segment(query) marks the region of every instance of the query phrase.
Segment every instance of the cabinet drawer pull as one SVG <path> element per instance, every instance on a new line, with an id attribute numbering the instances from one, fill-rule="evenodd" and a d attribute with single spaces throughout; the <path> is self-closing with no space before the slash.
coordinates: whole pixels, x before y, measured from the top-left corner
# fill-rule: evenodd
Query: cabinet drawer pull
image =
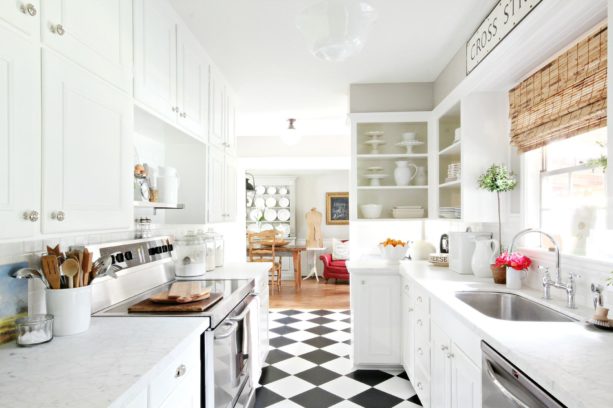
<path id="1" fill-rule="evenodd" d="M 417 298 L 417 302 L 420 303 L 424 302 L 423 301 L 421 296 L 418 296 Z"/>
<path id="2" fill-rule="evenodd" d="M 452 353 L 447 353 L 447 358 L 449 359 L 454 358 L 454 354 Z"/>
<path id="3" fill-rule="evenodd" d="M 171 109 L 172 112 L 178 112 L 179 110 L 179 108 L 175 106 L 172 106 Z"/>
<path id="4" fill-rule="evenodd" d="M 52 212 L 51 214 L 51 218 L 56 220 L 59 222 L 61 222 L 65 220 L 65 213 L 62 211 L 58 211 L 56 212 Z"/>
<path id="5" fill-rule="evenodd" d="M 33 210 L 34 211 L 27 211 L 23 213 L 23 216 L 24 220 L 28 220 L 32 222 L 35 222 L 39 220 L 39 214 L 37 211 Z"/>
<path id="6" fill-rule="evenodd" d="M 423 386 L 421 382 L 418 382 L 417 384 L 417 388 L 421 391 L 423 391 Z"/>
<path id="7" fill-rule="evenodd" d="M 187 117 L 185 116 L 187 116 L 185 112 L 181 112 L 180 115 L 180 117 L 185 118 Z"/>
<path id="8" fill-rule="evenodd" d="M 58 34 L 56 35 L 62 36 L 66 33 L 65 29 L 62 24 L 57 24 L 54 26 L 52 26 L 51 30 L 52 32 Z"/>
<path id="9" fill-rule="evenodd" d="M 448 346 L 442 345 L 441 347 L 441 351 L 443 351 L 448 350 Z"/>
<path id="10" fill-rule="evenodd" d="M 413 308 L 409 307 L 408 311 L 411 312 L 415 311 L 414 310 Z"/>
<path id="11" fill-rule="evenodd" d="M 404 288 L 408 290 L 409 289 L 409 285 L 407 283 L 406 285 L 405 283 Z"/>
<path id="12" fill-rule="evenodd" d="M 181 377 L 186 374 L 187 369 L 185 365 L 183 364 L 182 364 L 178 367 L 177 368 L 175 374 L 175 378 L 177 378 Z"/>
<path id="13" fill-rule="evenodd" d="M 20 8 L 23 14 L 28 14 L 31 16 L 36 16 L 37 14 L 37 10 L 33 4 L 29 3 L 25 5 L 22 4 Z"/>
<path id="14" fill-rule="evenodd" d="M 418 348 L 417 351 L 420 356 L 423 356 L 423 352 L 422 348 Z"/>
<path id="15" fill-rule="evenodd" d="M 422 325 L 423 327 L 423 323 L 421 319 L 418 319 L 416 323 L 417 323 L 417 325 L 421 327 Z"/>

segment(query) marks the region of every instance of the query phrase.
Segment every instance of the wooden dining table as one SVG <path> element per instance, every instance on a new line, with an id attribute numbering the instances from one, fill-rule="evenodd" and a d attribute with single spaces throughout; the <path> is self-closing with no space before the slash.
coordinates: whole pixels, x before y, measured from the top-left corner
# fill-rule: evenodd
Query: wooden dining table
<path id="1" fill-rule="evenodd" d="M 301 288 L 302 278 L 301 279 L 302 273 L 301 256 L 302 252 L 307 250 L 307 247 L 304 245 L 289 244 L 284 246 L 275 246 L 275 255 L 283 257 L 292 257 L 294 269 L 294 279 L 295 287 L 298 291 Z"/>

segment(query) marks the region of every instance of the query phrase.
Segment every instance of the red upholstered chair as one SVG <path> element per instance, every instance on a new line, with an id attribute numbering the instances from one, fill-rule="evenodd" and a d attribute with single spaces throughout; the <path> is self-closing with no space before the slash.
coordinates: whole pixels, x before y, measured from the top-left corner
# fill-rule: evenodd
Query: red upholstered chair
<path id="1" fill-rule="evenodd" d="M 324 266 L 323 274 L 324 280 L 333 279 L 350 280 L 349 272 L 346 266 L 346 260 L 332 260 L 332 254 L 327 253 L 320 256 L 320 260 L 322 261 Z"/>

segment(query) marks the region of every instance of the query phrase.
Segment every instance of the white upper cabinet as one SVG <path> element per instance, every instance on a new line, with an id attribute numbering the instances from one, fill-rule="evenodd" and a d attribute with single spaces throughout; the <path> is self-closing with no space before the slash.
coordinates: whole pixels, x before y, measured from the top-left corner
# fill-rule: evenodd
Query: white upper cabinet
<path id="1" fill-rule="evenodd" d="M 45 0 L 41 12 L 42 42 L 78 64 L 116 86 L 126 91 L 130 90 L 132 71 L 132 2 L 123 0 Z"/>
<path id="2" fill-rule="evenodd" d="M 225 87 L 223 79 L 221 75 L 215 67 L 211 64 L 209 86 L 209 143 L 214 146 L 225 146 L 224 124 L 225 108 L 226 101 L 225 98 Z"/>
<path id="3" fill-rule="evenodd" d="M 236 220 L 237 210 L 237 173 L 235 160 L 227 156 L 226 155 L 225 166 L 225 202 L 224 209 L 225 207 L 224 222 L 230 222 Z"/>
<path id="4" fill-rule="evenodd" d="M 43 206 L 42 211 L 43 233 L 56 232 L 126 228 L 130 226 L 132 213 L 132 154 L 133 110 L 130 97 L 68 61 L 48 51 L 43 51 L 43 183 Z"/>
<path id="5" fill-rule="evenodd" d="M 27 38 L 38 42 L 40 35 L 40 0 L 35 0 L 11 1 L 5 0 L 0 2 L 0 21 L 4 22 L 11 26 Z"/>
<path id="6" fill-rule="evenodd" d="M 138 101 L 168 120 L 175 121 L 177 116 L 176 59 L 176 16 L 168 3 L 163 0 L 134 0 L 134 97 Z"/>
<path id="7" fill-rule="evenodd" d="M 209 222 L 216 223 L 226 221 L 224 220 L 225 208 L 224 192 L 225 162 L 225 156 L 224 151 L 216 148 L 210 148 L 209 161 L 208 199 L 209 203 Z"/>
<path id="8" fill-rule="evenodd" d="M 18 35 L 0 26 L 0 226 L 0 238 L 13 238 L 30 236 L 39 230 L 40 196 L 40 103 L 40 52 L 38 46 L 29 43 Z"/>
<path id="9" fill-rule="evenodd" d="M 207 129 L 209 61 L 199 44 L 188 30 L 179 25 L 177 31 L 177 91 L 178 121 L 179 125 L 189 131 L 205 138 Z"/>
<path id="10" fill-rule="evenodd" d="M 235 154 L 237 146 L 236 145 L 237 141 L 236 132 L 236 112 L 235 99 L 233 94 L 228 90 L 226 90 L 226 95 L 227 93 L 225 108 L 226 116 L 225 121 L 226 123 L 225 140 L 228 153 Z"/>

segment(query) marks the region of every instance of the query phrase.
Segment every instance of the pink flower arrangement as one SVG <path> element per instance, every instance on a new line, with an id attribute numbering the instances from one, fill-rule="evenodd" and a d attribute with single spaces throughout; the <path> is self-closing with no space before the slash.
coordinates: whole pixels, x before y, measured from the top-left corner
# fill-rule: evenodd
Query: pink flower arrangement
<path id="1" fill-rule="evenodd" d="M 506 251 L 497 258 L 495 263 L 496 267 L 510 267 L 516 270 L 521 270 L 528 269 L 532 263 L 531 259 L 525 256 L 518 252 L 515 252 L 510 254 Z"/>

